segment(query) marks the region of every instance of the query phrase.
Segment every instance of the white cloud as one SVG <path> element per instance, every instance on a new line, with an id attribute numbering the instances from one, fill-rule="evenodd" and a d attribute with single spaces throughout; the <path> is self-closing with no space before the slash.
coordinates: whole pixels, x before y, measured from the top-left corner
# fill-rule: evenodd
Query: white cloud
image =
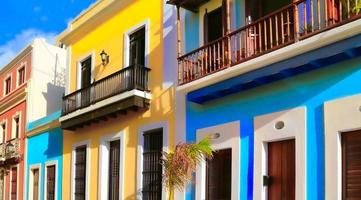
<path id="1" fill-rule="evenodd" d="M 36 38 L 40 37 L 45 38 L 45 40 L 49 43 L 54 44 L 55 42 L 55 38 L 57 34 L 53 32 L 44 32 L 40 30 L 36 29 L 27 29 L 22 31 L 18 34 L 11 40 L 7 41 L 4 45 L 0 45 L 0 69 L 10 62 L 10 60 L 14 58 L 19 52 L 29 44 Z"/>

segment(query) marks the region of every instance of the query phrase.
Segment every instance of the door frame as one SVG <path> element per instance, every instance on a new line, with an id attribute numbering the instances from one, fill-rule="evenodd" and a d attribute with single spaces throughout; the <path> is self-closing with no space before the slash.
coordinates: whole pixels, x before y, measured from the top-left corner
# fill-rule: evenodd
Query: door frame
<path id="1" fill-rule="evenodd" d="M 330 101 L 324 103 L 324 109 L 325 151 L 325 199 L 332 200 L 342 200 L 342 147 L 341 134 L 345 132 L 355 131 L 361 129 L 361 120 L 359 120 L 361 117 L 361 95 L 359 94 L 338 99 Z"/>
<path id="2" fill-rule="evenodd" d="M 108 195 L 109 173 L 109 154 L 110 142 L 118 140 L 120 141 L 120 147 L 119 180 L 119 199 L 123 199 L 123 193 L 124 189 L 123 184 L 125 156 L 124 157 L 125 147 L 125 141 L 124 143 L 125 137 L 125 131 L 120 131 L 117 133 L 111 134 L 104 136 L 100 139 L 99 154 L 99 169 L 98 180 L 100 180 L 98 186 L 98 199 L 102 200 L 106 200 L 108 199 Z"/>
<path id="3" fill-rule="evenodd" d="M 29 175 L 28 188 L 28 198 L 29 200 L 33 200 L 33 184 L 34 178 L 33 171 L 34 169 L 38 169 L 39 171 L 39 176 L 38 185 L 39 183 L 38 191 L 39 199 L 40 199 L 42 183 L 41 179 L 42 175 L 42 171 L 41 164 L 39 163 L 37 164 L 33 164 L 29 166 L 29 170 L 28 171 Z"/>
<path id="4" fill-rule="evenodd" d="M 263 175 L 268 175 L 268 152 L 267 150 L 268 142 L 280 141 L 290 139 L 295 139 L 295 151 L 296 169 L 295 186 L 296 200 L 305 200 L 306 176 L 305 178 L 306 170 L 306 107 L 300 107 L 292 109 L 273 113 L 254 117 L 254 178 L 253 199 L 258 200 L 267 200 L 267 187 L 263 187 Z"/>
<path id="5" fill-rule="evenodd" d="M 44 169 L 44 194 L 43 198 L 44 200 L 47 199 L 47 167 L 50 166 L 55 166 L 55 172 L 54 179 L 55 177 L 54 199 L 57 200 L 58 200 L 58 183 L 59 179 L 58 174 L 58 161 L 56 160 L 53 160 L 45 162 Z"/>
<path id="6" fill-rule="evenodd" d="M 240 199 L 240 121 L 236 121 L 205 128 L 198 129 L 196 133 L 197 141 L 198 142 L 208 136 L 208 137 L 212 138 L 210 142 L 214 150 L 232 149 L 232 181 L 231 196 L 233 200 L 237 200 Z M 196 200 L 202 200 L 206 198 L 206 162 L 202 162 L 196 169 Z"/>
<path id="7" fill-rule="evenodd" d="M 91 83 L 93 83 L 95 79 L 94 75 L 95 59 L 95 52 L 93 49 L 92 51 L 86 54 L 85 54 L 77 60 L 77 80 L 76 90 L 82 89 L 81 88 L 81 63 L 90 57 L 91 59 Z"/>

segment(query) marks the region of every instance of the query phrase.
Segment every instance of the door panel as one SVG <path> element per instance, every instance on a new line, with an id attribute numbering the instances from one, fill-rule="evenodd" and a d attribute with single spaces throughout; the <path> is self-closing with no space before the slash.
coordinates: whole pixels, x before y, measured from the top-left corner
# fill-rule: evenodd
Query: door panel
<path id="1" fill-rule="evenodd" d="M 11 171 L 11 191 L 10 198 L 11 196 L 10 200 L 17 200 L 17 168 L 15 167 L 16 168 L 12 168 Z"/>
<path id="2" fill-rule="evenodd" d="M 270 178 L 268 189 L 268 200 L 295 200 L 295 140 L 286 140 L 284 141 L 274 142 L 268 143 L 268 175 Z"/>
<path id="3" fill-rule="evenodd" d="M 33 177 L 33 200 L 38 200 L 39 198 L 39 169 L 34 169 L 33 171 L 32 169 Z"/>
<path id="4" fill-rule="evenodd" d="M 361 199 L 361 130 L 345 133 L 342 134 L 342 192 L 343 200 L 357 200 Z"/>
<path id="5" fill-rule="evenodd" d="M 119 200 L 119 179 L 120 159 L 120 140 L 118 140 L 110 142 L 109 159 L 109 188 L 108 186 L 109 192 L 108 191 L 109 196 L 108 200 Z"/>
<path id="6" fill-rule="evenodd" d="M 52 165 L 47 167 L 47 192 L 46 190 L 47 196 L 47 200 L 54 200 L 55 198 L 55 179 L 56 169 L 55 165 Z"/>
<path id="7" fill-rule="evenodd" d="M 227 200 L 231 199 L 231 179 L 232 171 L 231 167 L 232 161 L 232 149 L 224 149 L 226 150 L 221 150 L 214 152 L 213 159 L 207 160 L 206 175 L 206 200 Z"/>
<path id="8" fill-rule="evenodd" d="M 145 28 L 143 28 L 130 35 L 130 39 L 129 58 L 129 64 L 130 66 L 138 64 L 142 66 L 146 65 L 145 64 Z"/>

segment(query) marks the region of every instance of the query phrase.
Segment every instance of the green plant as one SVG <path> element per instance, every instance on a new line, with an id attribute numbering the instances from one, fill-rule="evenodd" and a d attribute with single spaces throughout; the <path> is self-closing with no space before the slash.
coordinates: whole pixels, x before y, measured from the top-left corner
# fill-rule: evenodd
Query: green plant
<path id="1" fill-rule="evenodd" d="M 163 181 L 168 191 L 168 198 L 169 200 L 173 199 L 175 188 L 183 192 L 185 184 L 190 182 L 192 179 L 192 173 L 195 172 L 197 166 L 206 159 L 211 159 L 213 155 L 213 151 L 208 136 L 206 138 L 197 143 L 185 144 L 178 144 L 172 152 L 163 152 L 164 156 L 162 162 L 164 170 L 163 175 Z"/>
<path id="2" fill-rule="evenodd" d="M 360 12 L 361 10 L 361 0 L 355 0 L 355 5 L 352 10 L 355 14 L 356 13 L 357 16 Z"/>

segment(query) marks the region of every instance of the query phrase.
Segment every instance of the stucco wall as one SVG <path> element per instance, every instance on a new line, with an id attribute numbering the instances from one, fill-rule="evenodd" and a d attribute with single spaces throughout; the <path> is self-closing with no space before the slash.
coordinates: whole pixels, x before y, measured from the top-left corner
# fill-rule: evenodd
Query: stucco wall
<path id="1" fill-rule="evenodd" d="M 27 141 L 27 157 L 26 164 L 27 166 L 25 171 L 27 179 L 26 180 L 26 199 L 29 199 L 29 180 L 30 166 L 37 165 L 41 166 L 39 188 L 40 186 L 40 192 L 39 196 L 40 200 L 44 200 L 44 186 L 46 177 L 45 176 L 45 165 L 47 162 L 56 161 L 57 163 L 57 174 L 56 178 L 57 186 L 57 195 L 56 199 L 61 200 L 62 198 L 62 149 L 63 139 L 62 132 L 61 128 L 56 128 L 50 130 L 28 138 Z"/>
<path id="2" fill-rule="evenodd" d="M 351 60 L 345 61 L 335 65 L 327 66 L 326 68 L 307 73 L 239 93 L 200 105 L 188 102 L 186 105 L 186 117 L 187 141 L 196 141 L 195 133 L 197 129 L 213 126 L 233 121 L 240 120 L 240 135 L 241 145 L 239 166 L 241 170 L 240 183 L 240 199 L 252 199 L 253 188 L 254 142 L 254 127 L 253 122 L 255 116 L 261 115 L 303 106 L 307 109 L 306 118 L 306 199 L 311 200 L 319 200 L 324 199 L 325 195 L 324 146 L 324 127 L 323 102 L 360 93 L 361 89 L 358 84 L 361 77 L 361 58 Z M 194 190 L 187 190 L 187 199 L 191 199 L 194 194 Z"/>

